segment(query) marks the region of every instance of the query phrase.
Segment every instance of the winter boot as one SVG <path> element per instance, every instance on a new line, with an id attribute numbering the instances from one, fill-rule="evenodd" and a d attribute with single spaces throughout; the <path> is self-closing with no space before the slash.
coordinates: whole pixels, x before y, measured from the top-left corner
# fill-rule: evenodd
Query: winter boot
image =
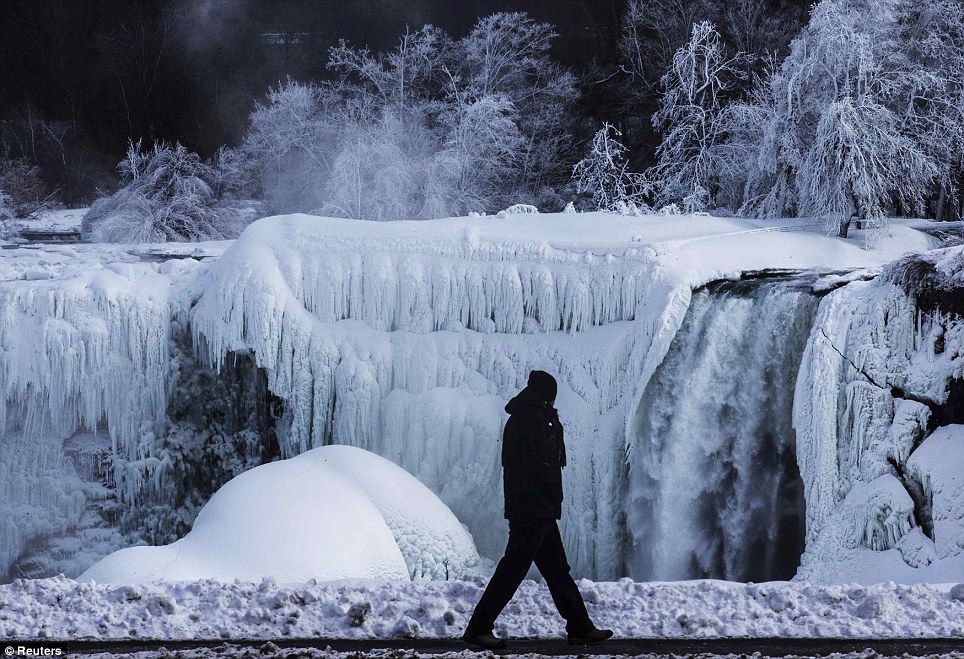
<path id="1" fill-rule="evenodd" d="M 582 645 L 600 642 L 608 639 L 613 636 L 613 631 L 608 629 L 598 629 L 594 627 L 584 632 L 570 633 L 567 637 L 568 644 L 573 645 Z"/>
<path id="2" fill-rule="evenodd" d="M 461 638 L 465 643 L 488 649 L 499 649 L 507 647 L 505 639 L 494 636 L 491 632 L 487 633 L 477 633 L 466 631 Z"/>

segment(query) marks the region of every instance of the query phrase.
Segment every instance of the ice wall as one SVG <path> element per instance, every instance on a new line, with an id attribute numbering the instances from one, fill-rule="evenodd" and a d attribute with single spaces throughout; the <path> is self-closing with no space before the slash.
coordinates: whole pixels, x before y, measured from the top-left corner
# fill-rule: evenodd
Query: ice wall
<path id="1" fill-rule="evenodd" d="M 964 373 L 964 322 L 953 305 L 939 308 L 923 304 L 913 291 L 892 282 L 900 267 L 892 267 L 875 281 L 852 283 L 828 295 L 822 303 L 803 358 L 795 394 L 794 426 L 797 432 L 797 453 L 805 489 L 807 518 L 807 546 L 797 578 L 819 581 L 949 581 L 964 578 L 964 560 L 956 541 L 946 542 L 946 536 L 959 537 L 964 524 L 959 488 L 947 479 L 954 469 L 936 469 L 932 445 L 954 446 L 952 440 L 932 432 L 941 425 L 961 422 L 962 402 L 948 397 Z M 924 263 L 937 259 L 948 275 L 945 282 L 963 272 L 960 247 L 909 258 Z M 944 512 L 939 533 L 932 500 L 935 489 L 944 492 Z M 945 464 L 956 464 L 959 446 L 944 457 Z M 931 283 L 927 295 L 933 295 L 942 285 Z"/>
<path id="2" fill-rule="evenodd" d="M 433 222 L 374 223 L 300 216 L 273 217 L 253 224 L 209 271 L 190 317 L 197 351 L 217 366 L 229 352 L 249 351 L 267 372 L 269 389 L 287 403 L 280 436 L 282 455 L 290 456 L 329 442 L 359 446 L 391 459 L 431 487 L 469 528 L 482 555 L 498 559 L 505 541 L 499 457 L 504 402 L 523 386 L 529 370 L 541 367 L 560 379 L 559 406 L 571 457 L 563 478 L 568 500 L 561 526 L 575 574 L 604 580 L 623 576 L 627 538 L 624 500 L 627 486 L 626 437 L 643 388 L 662 361 L 687 312 L 692 290 L 710 281 L 739 275 L 742 271 L 790 265 L 796 268 L 865 264 L 874 258 L 853 246 L 821 236 L 762 232 L 748 222 L 707 217 L 635 218 L 596 214 L 438 220 Z M 731 373 L 737 378 L 742 367 L 734 361 Z"/>
<path id="3" fill-rule="evenodd" d="M 718 284 L 699 290 L 667 356 L 646 387 L 626 440 L 629 466 L 629 490 L 626 497 L 627 527 L 632 541 L 627 550 L 628 575 L 639 580 L 672 580 L 710 577 L 741 581 L 788 579 L 795 573 L 802 548 L 802 490 L 793 453 L 795 437 L 791 424 L 793 385 L 818 302 L 804 279 L 762 279 L 756 281 Z"/>
<path id="4" fill-rule="evenodd" d="M 319 219 L 292 217 L 252 226 L 212 271 L 191 316 L 197 343 L 216 365 L 229 350 L 250 350 L 269 375 L 269 388 L 288 403 L 281 451 L 289 456 L 326 443 L 343 443 L 371 450 L 394 461 L 432 488 L 470 529 L 482 554 L 497 557 L 503 548 L 508 526 L 502 518 L 500 447 L 504 402 L 524 385 L 529 370 L 542 367 L 560 376 L 559 404 L 572 458 L 564 476 L 570 501 L 563 524 L 575 572 L 602 578 L 619 577 L 623 536 L 620 501 L 624 482 L 622 449 L 626 411 L 645 368 L 653 338 L 679 326 L 690 290 L 677 290 L 656 278 L 652 254 L 641 248 L 621 255 L 551 249 L 539 241 L 475 241 L 470 231 L 448 243 L 415 235 L 377 241 L 339 240 L 326 231 L 304 231 Z"/>
<path id="5" fill-rule="evenodd" d="M 135 492 L 154 459 L 153 433 L 164 419 L 170 362 L 168 353 L 171 318 L 187 311 L 188 301 L 172 291 L 189 279 L 198 262 L 192 259 L 153 264 L 120 247 L 62 246 L 36 250 L 6 250 L 0 264 L 0 469 L 3 477 L 0 489 L 0 575 L 34 538 L 62 532 L 78 522 L 87 499 L 73 466 L 64 456 L 63 441 L 79 430 L 95 430 L 101 423 L 112 438 L 116 483 L 127 492 Z"/>

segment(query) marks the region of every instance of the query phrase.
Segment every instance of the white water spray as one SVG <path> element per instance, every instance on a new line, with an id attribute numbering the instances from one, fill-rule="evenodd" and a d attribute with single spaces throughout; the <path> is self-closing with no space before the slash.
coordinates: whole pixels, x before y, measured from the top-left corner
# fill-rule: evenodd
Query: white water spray
<path id="1" fill-rule="evenodd" d="M 666 358 L 650 382 L 635 413 L 627 443 L 630 468 L 626 507 L 629 540 L 626 561 L 629 576 L 639 580 L 671 580 L 709 577 L 736 580 L 760 580 L 792 577 L 802 549 L 802 494 L 794 456 L 794 436 L 791 424 L 794 382 L 818 301 L 809 292 L 784 281 L 753 284 L 721 284 L 695 293 L 688 315 Z"/>

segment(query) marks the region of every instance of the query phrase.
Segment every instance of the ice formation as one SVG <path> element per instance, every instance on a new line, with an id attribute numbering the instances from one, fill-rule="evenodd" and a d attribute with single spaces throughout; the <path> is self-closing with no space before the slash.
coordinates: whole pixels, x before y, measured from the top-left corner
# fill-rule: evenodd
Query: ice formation
<path id="1" fill-rule="evenodd" d="M 562 525 L 574 572 L 599 578 L 621 577 L 625 558 L 625 448 L 629 419 L 644 386 L 662 360 L 684 318 L 693 288 L 712 280 L 766 267 L 868 266 L 878 262 L 872 254 L 821 236 L 796 234 L 776 235 L 743 221 L 689 216 L 630 218 L 606 214 L 522 215 L 511 218 L 455 219 L 430 222 L 366 223 L 299 216 L 266 219 L 252 225 L 207 275 L 191 318 L 197 346 L 217 365 L 228 352 L 250 350 L 268 374 L 270 389 L 288 403 L 281 449 L 289 456 L 329 442 L 359 446 L 389 458 L 430 486 L 470 529 L 482 554 L 497 559 L 505 541 L 498 460 L 504 401 L 523 386 L 529 369 L 544 368 L 560 376 L 559 405 L 570 449 L 570 465 L 563 474 L 568 500 Z"/>
<path id="2" fill-rule="evenodd" d="M 4 401 L 0 464 L 12 476 L 0 492 L 5 523 L 0 530 L 0 568 L 5 568 L 35 539 L 76 526 L 85 508 L 85 486 L 63 458 L 63 439 L 85 429 L 108 433 L 118 498 L 128 511 L 171 508 L 170 472 L 177 468 L 179 434 L 172 436 L 169 404 L 179 376 L 175 333 L 190 329 L 196 354 L 217 369 L 240 354 L 264 371 L 269 391 L 283 403 L 276 450 L 288 458 L 330 443 L 358 447 L 385 457 L 428 486 L 470 530 L 482 555 L 498 559 L 506 536 L 498 458 L 505 403 L 534 367 L 552 371 L 560 381 L 559 404 L 569 447 L 563 532 L 575 574 L 595 578 L 759 577 L 787 569 L 783 549 L 763 548 L 765 538 L 792 545 L 791 521 L 766 512 L 769 501 L 794 499 L 788 398 L 799 361 L 793 408 L 797 455 L 806 505 L 806 549 L 799 577 L 827 580 L 863 578 L 859 564 L 897 566 L 889 573 L 911 580 L 956 557 L 940 555 L 938 508 L 945 534 L 955 521 L 954 484 L 933 487 L 935 471 L 918 454 L 931 417 L 925 398 L 939 404 L 956 366 L 957 325 L 919 309 L 902 289 L 887 281 L 859 281 L 904 249 L 929 247 L 929 238 L 904 226 L 875 253 L 797 226 L 685 215 L 632 217 L 599 213 L 524 214 L 384 224 L 302 216 L 267 218 L 254 224 L 212 264 L 197 259 L 218 255 L 227 245 L 152 247 L 88 246 L 6 251 L 0 262 L 0 373 Z M 701 289 L 707 283 L 772 268 L 864 270 L 825 278 L 812 289 L 823 297 L 810 332 L 813 298 L 787 281 Z M 438 576 L 453 567 L 435 557 L 408 573 Z M 847 360 L 906 392 L 902 399 L 859 374 Z M 933 265 L 937 272 L 956 272 L 952 258 Z M 416 551 L 401 540 L 404 559 Z"/>
<path id="3" fill-rule="evenodd" d="M 797 578 L 819 581 L 947 581 L 964 577 L 964 556 L 960 539 L 964 524 L 964 505 L 959 480 L 961 427 L 947 424 L 964 421 L 960 400 L 948 401 L 951 390 L 964 374 L 964 323 L 959 316 L 926 307 L 886 275 L 870 282 L 854 282 L 833 292 L 823 300 L 805 352 L 797 384 L 794 416 L 798 459 L 805 488 L 807 519 L 807 546 Z M 929 258 L 938 258 L 950 276 L 960 277 L 960 247 L 915 259 L 927 263 Z M 940 288 L 930 285 L 928 295 Z"/>
<path id="4" fill-rule="evenodd" d="M 4 512 L 0 530 L 0 574 L 4 572 L 33 538 L 59 533 L 78 523 L 86 498 L 72 467 L 63 455 L 63 440 L 79 430 L 104 426 L 113 439 L 117 484 L 132 491 L 139 487 L 155 447 L 144 441 L 164 418 L 169 365 L 168 350 L 171 319 L 188 308 L 183 296 L 173 292 L 188 281 L 199 262 L 191 258 L 149 263 L 133 250 L 118 247 L 65 246 L 34 250 L 6 250 L 0 264 L 0 462 L 4 474 L 0 505 Z"/>
<path id="5" fill-rule="evenodd" d="M 327 445 L 289 459 L 262 465 L 241 474 L 219 489 L 199 513 L 190 533 L 170 545 L 129 547 L 113 553 L 87 570 L 77 579 L 107 583 L 135 583 L 159 580 L 182 581 L 205 579 L 259 581 L 266 576 L 284 582 L 354 578 L 407 579 L 424 576 L 433 579 L 462 578 L 480 563 L 471 536 L 431 491 L 391 462 L 358 448 Z"/>

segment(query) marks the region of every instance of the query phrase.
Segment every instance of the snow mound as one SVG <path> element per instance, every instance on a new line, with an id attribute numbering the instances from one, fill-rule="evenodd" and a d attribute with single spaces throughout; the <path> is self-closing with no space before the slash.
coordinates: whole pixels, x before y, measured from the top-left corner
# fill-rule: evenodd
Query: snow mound
<path id="1" fill-rule="evenodd" d="M 383 458 L 357 448 L 342 446 L 326 446 L 245 472 L 222 487 L 201 510 L 192 529 L 184 538 L 163 547 L 132 547 L 113 553 L 83 573 L 78 580 L 105 583 L 139 583 L 159 580 L 184 581 L 205 579 L 258 581 L 268 576 L 282 582 L 351 578 L 408 579 L 414 577 L 459 578 L 480 561 L 471 537 L 446 506 L 415 478 Z"/>
<path id="2" fill-rule="evenodd" d="M 921 487 L 926 511 L 930 513 L 934 548 L 937 559 L 943 559 L 955 556 L 964 552 L 964 491 L 964 425 L 952 425 L 936 429 L 932 435 L 928 436 L 913 454 L 908 462 L 908 472 L 915 476 Z"/>
<path id="3" fill-rule="evenodd" d="M 388 460 L 362 449 L 343 445 L 331 445 L 309 452 L 337 469 L 372 501 L 391 531 L 400 549 L 412 578 L 451 579 L 462 578 L 478 565 L 480 560 L 471 535 L 442 501 L 427 487 L 403 469 Z"/>

